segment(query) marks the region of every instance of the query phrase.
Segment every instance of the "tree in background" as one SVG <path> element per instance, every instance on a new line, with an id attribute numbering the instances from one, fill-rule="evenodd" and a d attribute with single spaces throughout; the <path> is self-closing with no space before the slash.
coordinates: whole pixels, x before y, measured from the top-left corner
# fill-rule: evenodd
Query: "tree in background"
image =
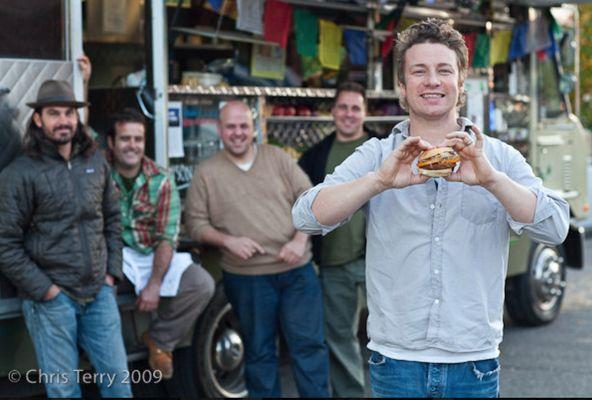
<path id="1" fill-rule="evenodd" d="M 582 104 L 581 111 L 581 116 L 582 122 L 588 129 L 592 128 L 592 5 L 587 4 L 579 6 L 580 16 L 580 27 L 581 31 L 580 38 L 580 78 L 581 100 Z"/>

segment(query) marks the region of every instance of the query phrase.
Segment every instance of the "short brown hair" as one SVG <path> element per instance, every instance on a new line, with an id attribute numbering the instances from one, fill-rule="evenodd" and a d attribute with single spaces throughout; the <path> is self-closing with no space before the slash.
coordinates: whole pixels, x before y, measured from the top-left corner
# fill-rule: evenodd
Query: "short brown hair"
<path id="1" fill-rule="evenodd" d="M 457 59 L 459 74 L 459 82 L 462 86 L 467 75 L 468 65 L 468 50 L 461 33 L 456 30 L 445 20 L 434 18 L 428 18 L 428 19 L 415 23 L 400 33 L 398 34 L 395 47 L 397 78 L 400 84 L 405 84 L 405 55 L 407 50 L 416 44 L 429 43 L 442 44 L 455 52 Z M 457 106 L 462 106 L 464 103 L 464 93 L 460 94 Z M 401 104 L 405 107 L 407 105 Z"/>
<path id="2" fill-rule="evenodd" d="M 125 123 L 138 123 L 145 126 L 145 119 L 143 115 L 138 111 L 132 108 L 126 108 L 122 111 L 112 115 L 107 133 L 108 137 L 115 141 L 117 132 L 117 125 Z"/>
<path id="3" fill-rule="evenodd" d="M 364 87 L 360 84 L 356 82 L 350 81 L 346 81 L 339 85 L 336 90 L 333 102 L 336 103 L 339 97 L 342 92 L 352 92 L 360 94 L 362 96 L 365 106 L 367 102 L 366 97 L 366 91 Z"/>

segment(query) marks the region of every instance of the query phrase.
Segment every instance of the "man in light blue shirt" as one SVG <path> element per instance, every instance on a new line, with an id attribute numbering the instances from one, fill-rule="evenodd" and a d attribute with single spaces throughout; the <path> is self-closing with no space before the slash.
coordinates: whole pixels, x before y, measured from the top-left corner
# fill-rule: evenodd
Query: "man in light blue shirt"
<path id="1" fill-rule="evenodd" d="M 363 208 L 367 217 L 366 279 L 369 312 L 368 331 L 372 353 L 369 363 L 373 395 L 383 397 L 496 397 L 499 393 L 499 344 L 502 340 L 504 284 L 507 266 L 510 229 L 544 243 L 557 244 L 564 240 L 568 232 L 569 206 L 564 200 L 543 186 L 519 152 L 501 141 L 483 135 L 467 119 L 459 118 L 457 109 L 463 102 L 462 90 L 467 71 L 467 50 L 461 35 L 444 21 L 428 19 L 413 25 L 399 35 L 396 48 L 402 105 L 409 111 L 409 119 L 397 125 L 384 140 L 371 139 L 361 146 L 320 184 L 302 194 L 293 207 L 293 221 L 298 229 L 310 234 L 325 234 L 345 223 L 356 210 Z M 420 152 L 438 146 L 451 146 L 461 155 L 461 167 L 447 178 L 431 178 L 418 174 L 414 162 Z"/>

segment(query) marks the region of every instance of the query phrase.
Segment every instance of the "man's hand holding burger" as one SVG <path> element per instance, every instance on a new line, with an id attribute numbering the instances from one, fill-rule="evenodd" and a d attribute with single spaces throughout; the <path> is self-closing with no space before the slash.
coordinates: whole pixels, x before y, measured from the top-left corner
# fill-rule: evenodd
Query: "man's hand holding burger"
<path id="1" fill-rule="evenodd" d="M 426 182 L 430 177 L 417 174 L 413 171 L 412 164 L 421 152 L 433 148 L 428 142 L 416 136 L 412 136 L 403 141 L 387 159 L 383 163 L 377 171 L 377 175 L 381 183 L 384 187 L 384 190 L 392 188 L 401 188 Z"/>
<path id="2" fill-rule="evenodd" d="M 415 159 L 420 153 L 433 147 L 427 142 L 419 137 L 409 137 L 402 143 L 387 157 L 378 170 L 372 171 L 357 179 L 342 184 L 325 187 L 321 189 L 313 202 L 311 209 L 318 222 L 323 225 L 331 226 L 345 219 L 363 206 L 372 197 L 386 190 L 393 188 L 400 188 L 415 184 L 423 183 L 430 178 L 418 175 L 414 173 L 412 166 Z"/>
<path id="3" fill-rule="evenodd" d="M 436 148 L 419 137 L 414 136 L 406 139 L 383 163 L 380 168 L 352 181 L 336 185 L 324 187 L 318 193 L 311 206 L 312 212 L 320 225 L 331 226 L 342 221 L 359 209 L 374 196 L 391 188 L 402 188 L 407 186 L 426 182 L 431 176 L 415 173 L 412 166 L 418 156 L 418 170 L 422 152 Z M 453 132 L 447 135 L 447 140 L 440 146 L 445 146 L 444 152 L 449 152 L 450 147 L 460 155 L 461 165 L 455 173 L 449 165 L 445 166 L 446 174 L 442 174 L 448 181 L 463 182 L 468 185 L 481 185 L 496 197 L 516 221 L 530 223 L 533 219 L 536 202 L 536 196 L 527 188 L 514 182 L 505 174 L 494 169 L 483 152 L 483 137 L 476 127 L 472 127 L 476 137 L 475 142 L 467 132 Z M 439 171 L 439 165 L 431 171 Z M 435 164 L 429 164 L 431 169 Z"/>
<path id="4" fill-rule="evenodd" d="M 481 133 L 477 127 L 473 125 L 470 129 L 475 133 L 476 141 L 466 131 L 458 131 L 452 132 L 446 135 L 446 141 L 444 145 L 452 147 L 460 156 L 461 160 L 460 168 L 455 172 L 444 178 L 449 181 L 458 182 L 462 182 L 468 185 L 479 185 L 486 188 L 494 182 L 498 172 L 493 167 L 485 155 L 483 148 L 484 139 Z"/>
<path id="5" fill-rule="evenodd" d="M 456 131 L 447 135 L 446 145 L 451 147 L 461 156 L 461 164 L 458 171 L 445 178 L 449 181 L 463 182 L 468 185 L 479 185 L 486 189 L 498 199 L 514 220 L 524 223 L 533 223 L 536 204 L 536 197 L 530 189 L 512 180 L 504 173 L 496 170 L 487 159 L 483 149 L 484 138 L 478 129 L 473 125 L 471 128 L 475 134 L 476 140 L 474 141 L 467 132 Z"/>

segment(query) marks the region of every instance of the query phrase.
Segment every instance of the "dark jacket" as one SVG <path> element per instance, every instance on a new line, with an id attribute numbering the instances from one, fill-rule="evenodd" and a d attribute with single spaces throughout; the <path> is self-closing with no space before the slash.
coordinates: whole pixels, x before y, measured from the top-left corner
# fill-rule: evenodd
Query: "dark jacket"
<path id="1" fill-rule="evenodd" d="M 41 155 L 37 157 L 21 155 L 0 174 L 0 272 L 6 275 L 18 289 L 21 296 L 39 301 L 53 283 L 57 285 L 76 297 L 93 298 L 103 286 L 106 271 L 118 279 L 122 279 L 122 246 L 120 236 L 120 215 L 118 199 L 111 180 L 109 166 L 100 151 L 94 151 L 87 157 L 75 148 L 69 162 L 64 160 L 53 145 L 44 142 Z"/>
<path id="2" fill-rule="evenodd" d="M 301 157 L 298 162 L 299 165 L 309 177 L 313 186 L 315 186 L 324 181 L 326 175 L 325 172 L 329 154 L 337 133 L 333 132 L 321 141 L 306 151 Z M 312 243 L 313 257 L 316 263 L 319 264 L 321 259 L 321 235 L 316 235 L 311 237 Z M 376 137 L 377 135 L 372 131 L 365 129 L 365 131 L 369 137 Z"/>

